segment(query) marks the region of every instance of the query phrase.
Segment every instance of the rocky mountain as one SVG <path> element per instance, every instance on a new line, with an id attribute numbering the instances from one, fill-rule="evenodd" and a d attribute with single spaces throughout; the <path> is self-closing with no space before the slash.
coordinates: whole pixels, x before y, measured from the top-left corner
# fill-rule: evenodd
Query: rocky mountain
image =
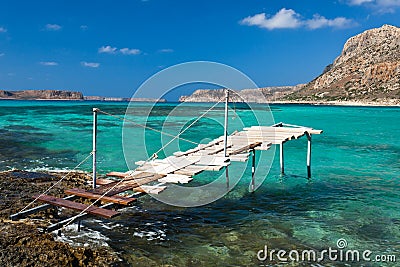
<path id="1" fill-rule="evenodd" d="M 300 90 L 285 97 L 286 100 L 307 101 L 318 101 L 322 102 L 331 101 L 345 101 L 366 102 L 390 104 L 400 104 L 400 28 L 388 25 L 385 25 L 379 28 L 368 30 L 349 39 L 345 44 L 342 52 L 331 65 L 325 68 L 323 73 Z"/>
<path id="2" fill-rule="evenodd" d="M 237 93 L 231 93 L 229 98 L 231 102 L 243 102 L 262 103 L 268 101 L 274 101 L 283 97 L 300 89 L 305 86 L 302 83 L 301 85 L 291 86 L 272 87 L 268 87 L 253 89 L 245 89 L 238 91 L 234 91 Z M 217 102 L 221 99 L 225 97 L 224 89 L 216 89 L 212 90 L 204 89 L 200 89 L 195 91 L 192 95 L 188 96 L 181 96 L 179 100 L 181 102 Z"/>
<path id="3" fill-rule="evenodd" d="M 57 90 L 30 90 L 14 91 L 10 91 L 0 90 L 0 99 L 5 99 L 28 100 L 83 100 L 84 98 L 82 92 L 77 92 Z"/>

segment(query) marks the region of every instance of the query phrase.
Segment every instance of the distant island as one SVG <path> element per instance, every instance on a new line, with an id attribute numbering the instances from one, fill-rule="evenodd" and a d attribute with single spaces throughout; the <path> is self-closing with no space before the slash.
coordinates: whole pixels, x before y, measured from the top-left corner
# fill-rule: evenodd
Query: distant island
<path id="1" fill-rule="evenodd" d="M 361 105 L 400 105 L 400 28 L 389 25 L 384 25 L 379 28 L 368 30 L 347 40 L 341 53 L 334 62 L 326 67 L 321 75 L 305 85 L 260 88 L 240 90 L 241 99 L 232 97 L 231 102 L 258 102 L 262 101 L 270 103 L 297 103 L 320 104 Z M 222 88 L 214 90 L 198 90 L 189 96 L 180 97 L 180 102 L 218 102 L 224 95 Z M 264 99 L 257 98 L 260 91 L 263 95 Z"/>
<path id="2" fill-rule="evenodd" d="M 0 99 L 21 100 L 83 100 L 84 98 L 83 94 L 80 92 L 69 91 L 59 90 L 28 90 L 14 91 L 10 91 L 0 90 Z"/>
<path id="3" fill-rule="evenodd" d="M 75 91 L 57 90 L 30 90 L 12 91 L 0 90 L 0 100 L 59 100 L 92 101 L 120 101 L 127 102 L 131 101 L 136 102 L 165 102 L 165 99 L 143 98 L 129 98 L 113 97 L 91 96 L 85 96 L 80 92 Z"/>

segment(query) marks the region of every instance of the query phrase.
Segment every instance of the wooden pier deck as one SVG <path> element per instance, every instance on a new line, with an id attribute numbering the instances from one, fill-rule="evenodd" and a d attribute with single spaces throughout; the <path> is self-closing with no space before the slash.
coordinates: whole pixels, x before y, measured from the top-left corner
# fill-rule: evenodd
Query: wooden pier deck
<path id="1" fill-rule="evenodd" d="M 168 184 L 175 183 L 185 184 L 193 180 L 196 175 L 204 171 L 218 171 L 230 165 L 232 161 L 246 162 L 251 154 L 255 155 L 254 150 L 268 150 L 273 145 L 280 145 L 281 172 L 284 173 L 283 143 L 307 135 L 308 141 L 307 168 L 309 178 L 311 174 L 311 134 L 321 134 L 323 130 L 317 130 L 307 127 L 287 125 L 280 123 L 273 126 L 254 126 L 246 128 L 241 131 L 237 131 L 228 136 L 225 150 L 225 137 L 222 136 L 213 140 L 207 144 L 201 144 L 194 148 L 184 151 L 178 151 L 163 159 L 154 159 L 150 161 L 140 161 L 135 163 L 140 166 L 134 171 L 123 172 L 113 172 L 106 174 L 114 179 L 97 179 L 95 188 L 91 190 L 84 190 L 77 188 L 66 190 L 67 198 L 58 198 L 47 195 L 41 195 L 34 198 L 47 204 L 12 215 L 11 219 L 15 220 L 52 206 L 56 206 L 84 212 L 73 220 L 80 220 L 84 217 L 90 215 L 99 216 L 105 218 L 112 218 L 119 215 L 118 211 L 108 208 L 130 205 L 136 200 L 136 196 L 130 197 L 119 195 L 128 191 L 152 194 L 158 194 L 167 188 Z M 83 204 L 73 200 L 79 197 L 98 200 L 109 204 L 101 206 Z M 70 219 L 50 226 L 46 230 L 51 231 L 61 228 L 63 224 L 70 223 Z M 254 158 L 253 160 L 253 175 L 254 179 Z"/>

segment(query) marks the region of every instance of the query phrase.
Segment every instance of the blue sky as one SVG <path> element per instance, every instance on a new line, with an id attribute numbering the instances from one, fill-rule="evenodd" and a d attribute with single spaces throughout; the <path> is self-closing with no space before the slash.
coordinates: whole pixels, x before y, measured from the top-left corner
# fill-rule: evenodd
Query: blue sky
<path id="1" fill-rule="evenodd" d="M 323 69 L 337 57 L 348 38 L 365 30 L 388 24 L 400 26 L 400 0 L 342 0 L 332 1 L 290 0 L 246 0 L 228 1 L 222 0 L 184 1 L 168 0 L 92 1 L 15 1 L 1 1 L 0 18 L 0 89 L 9 90 L 34 89 L 58 89 L 82 91 L 86 95 L 97 95 L 130 97 L 141 83 L 162 69 L 180 63 L 197 60 L 215 61 L 229 65 L 245 73 L 260 86 L 294 85 L 308 82 L 321 73 Z"/>

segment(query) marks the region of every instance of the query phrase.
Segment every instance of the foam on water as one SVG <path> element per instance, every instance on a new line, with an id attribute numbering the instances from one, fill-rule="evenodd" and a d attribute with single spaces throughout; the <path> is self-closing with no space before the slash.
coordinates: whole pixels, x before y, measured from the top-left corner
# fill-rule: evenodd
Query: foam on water
<path id="1" fill-rule="evenodd" d="M 63 228 L 61 232 L 61 236 L 58 235 L 56 230 L 53 233 L 57 241 L 61 241 L 62 242 L 67 243 L 73 246 L 94 247 L 109 247 L 108 243 L 107 243 L 110 239 L 102 234 L 101 232 L 90 229 L 85 227 L 83 231 L 78 232 L 77 229 L 78 226 L 75 224 L 71 224 Z"/>

